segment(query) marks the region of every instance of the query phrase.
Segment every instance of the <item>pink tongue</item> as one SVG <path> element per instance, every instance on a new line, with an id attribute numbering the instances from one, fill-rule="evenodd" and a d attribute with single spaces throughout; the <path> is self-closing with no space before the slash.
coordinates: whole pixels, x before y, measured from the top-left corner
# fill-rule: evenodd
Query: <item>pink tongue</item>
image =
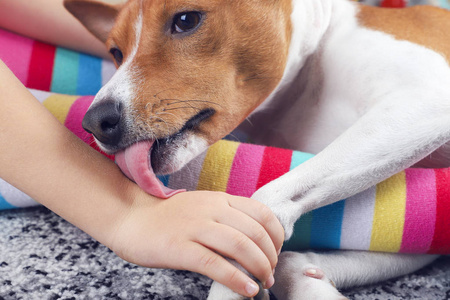
<path id="1" fill-rule="evenodd" d="M 122 151 L 118 152 L 115 156 L 116 162 L 121 170 L 127 177 L 135 182 L 146 192 L 159 198 L 168 198 L 185 190 L 173 190 L 163 185 L 161 181 L 156 176 L 153 171 L 149 158 L 150 158 L 150 150 L 154 142 L 155 141 L 145 141 L 136 143 Z"/>

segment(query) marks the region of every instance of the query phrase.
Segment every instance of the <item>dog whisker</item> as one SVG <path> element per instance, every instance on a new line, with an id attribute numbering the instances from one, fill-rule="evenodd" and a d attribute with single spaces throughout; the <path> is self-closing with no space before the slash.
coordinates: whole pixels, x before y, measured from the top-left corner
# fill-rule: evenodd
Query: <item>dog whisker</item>
<path id="1" fill-rule="evenodd" d="M 190 108 L 198 109 L 200 109 L 192 105 L 193 104 L 189 102 L 191 101 L 187 101 L 179 100 L 181 101 L 171 102 L 173 103 L 168 103 L 167 106 L 175 104 L 186 104 L 190 106 Z M 164 108 L 163 111 L 167 110 L 168 109 Z"/>
<path id="2" fill-rule="evenodd" d="M 231 133 L 226 136 L 232 137 L 235 141 L 240 142 L 244 142 L 240 140 L 238 136 L 232 133 Z"/>
<path id="3" fill-rule="evenodd" d="M 281 77 L 269 77 L 255 76 L 251 76 L 249 77 L 248 77 L 242 80 L 243 82 L 247 82 L 252 80 L 256 80 L 271 79 L 277 79 L 281 80 Z"/>
<path id="4" fill-rule="evenodd" d="M 245 120 L 246 121 L 250 124 L 250 126 L 254 127 L 254 125 L 251 120 L 250 117 L 246 117 Z"/>
<path id="5" fill-rule="evenodd" d="M 206 100 L 196 99 L 191 99 L 185 100 L 174 98 L 163 98 L 165 99 L 160 99 L 161 103 L 163 101 L 176 101 L 174 102 L 166 104 L 169 105 L 180 103 L 197 102 L 203 103 L 207 103 L 215 105 L 222 107 L 223 106 L 215 102 Z"/>
<path id="6" fill-rule="evenodd" d="M 152 116 L 151 120 L 152 119 L 157 119 L 164 123 L 166 127 L 166 131 L 169 131 L 170 126 L 169 126 L 168 122 L 169 124 L 169 122 L 160 117 L 156 116 Z M 170 121 L 171 125 L 176 125 L 174 124 L 171 122 Z"/>
<path id="7" fill-rule="evenodd" d="M 155 98 L 159 96 L 159 94 L 163 93 L 170 90 L 174 90 L 176 88 L 170 88 L 163 90 L 153 95 L 154 98 L 155 96 Z"/>
<path id="8" fill-rule="evenodd" d="M 167 111 L 181 109 L 194 109 L 200 111 L 202 110 L 200 108 L 189 106 L 191 107 L 187 106 L 182 106 L 184 107 L 178 107 L 165 109 L 162 111 Z"/>

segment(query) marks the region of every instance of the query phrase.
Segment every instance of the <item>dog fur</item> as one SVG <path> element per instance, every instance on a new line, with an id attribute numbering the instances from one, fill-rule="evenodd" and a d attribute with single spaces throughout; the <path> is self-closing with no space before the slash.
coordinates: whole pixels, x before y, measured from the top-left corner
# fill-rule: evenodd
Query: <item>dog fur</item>
<path id="1" fill-rule="evenodd" d="M 252 197 L 269 206 L 285 228 L 287 239 L 292 234 L 293 224 L 304 213 L 358 193 L 408 167 L 415 165 L 438 167 L 450 166 L 449 144 L 450 136 L 450 36 L 445 28 L 450 28 L 450 13 L 442 9 L 430 7 L 413 7 L 400 10 L 392 10 L 362 6 L 346 0 L 176 0 L 130 0 L 125 5 L 111 6 L 87 0 L 66 0 L 64 5 L 110 48 L 121 49 L 123 59 L 114 77 L 97 95 L 92 108 L 98 107 L 107 101 L 119 103 L 122 108 L 121 139 L 113 144 L 98 142 L 106 152 L 115 152 L 145 139 L 161 139 L 166 141 L 164 149 L 152 157 L 152 165 L 157 173 L 169 173 L 175 171 L 238 126 L 249 135 L 255 143 L 294 149 L 317 154 L 314 158 L 257 191 Z M 276 283 L 272 290 L 279 299 L 342 299 L 339 288 L 371 283 L 411 272 L 434 260 L 437 256 L 370 253 L 354 251 L 339 251 L 331 253 L 281 253 L 275 275 Z M 181 34 L 171 33 L 171 24 L 176 13 L 201 11 L 202 21 L 193 33 Z M 243 299 L 215 282 L 210 293 L 210 299 Z M 206 109 L 213 113 L 188 130 L 182 130 L 188 121 Z M 323 278 L 308 277 L 307 269 L 324 270 Z"/>

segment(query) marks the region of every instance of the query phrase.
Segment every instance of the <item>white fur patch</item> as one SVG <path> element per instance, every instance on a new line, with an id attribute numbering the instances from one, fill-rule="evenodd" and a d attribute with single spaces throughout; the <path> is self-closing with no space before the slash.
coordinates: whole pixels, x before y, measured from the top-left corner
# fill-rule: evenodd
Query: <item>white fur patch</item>
<path id="1" fill-rule="evenodd" d="M 208 143 L 202 138 L 194 134 L 190 134 L 190 135 L 186 137 L 183 141 L 177 144 L 177 149 L 171 162 L 172 166 L 172 170 L 168 170 L 172 173 L 176 172 L 194 158 L 203 152 L 208 148 Z"/>
<path id="2" fill-rule="evenodd" d="M 316 0 L 304 1 L 292 0 L 292 6 L 293 10 L 290 19 L 292 27 L 292 32 L 287 61 L 283 76 L 277 88 L 272 93 L 254 112 L 259 112 L 271 106 L 271 100 L 276 97 L 279 92 L 285 88 L 293 84 L 299 71 L 303 66 L 307 57 L 316 50 L 318 44 L 329 24 L 332 4 L 330 0 L 318 1 Z"/>

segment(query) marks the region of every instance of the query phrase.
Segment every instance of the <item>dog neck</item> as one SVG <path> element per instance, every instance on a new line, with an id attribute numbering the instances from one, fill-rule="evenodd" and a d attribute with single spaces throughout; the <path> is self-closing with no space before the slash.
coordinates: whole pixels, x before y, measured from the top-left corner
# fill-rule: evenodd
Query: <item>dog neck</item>
<path id="1" fill-rule="evenodd" d="M 356 18 L 357 8 L 355 4 L 348 1 L 338 0 L 305 0 L 299 1 L 293 0 L 292 5 L 291 23 L 292 25 L 292 34 L 287 63 L 285 69 L 282 79 L 275 90 L 271 94 L 252 114 L 258 113 L 272 107 L 280 107 L 274 102 L 294 100 L 292 94 L 304 89 L 298 86 L 302 84 L 301 73 L 304 67 L 307 62 L 313 64 L 320 60 L 321 46 L 330 37 L 332 33 L 337 33 L 349 26 L 356 26 Z M 310 77 L 309 83 L 313 78 L 309 71 Z M 291 90 L 293 86 L 296 86 L 295 90 Z"/>

